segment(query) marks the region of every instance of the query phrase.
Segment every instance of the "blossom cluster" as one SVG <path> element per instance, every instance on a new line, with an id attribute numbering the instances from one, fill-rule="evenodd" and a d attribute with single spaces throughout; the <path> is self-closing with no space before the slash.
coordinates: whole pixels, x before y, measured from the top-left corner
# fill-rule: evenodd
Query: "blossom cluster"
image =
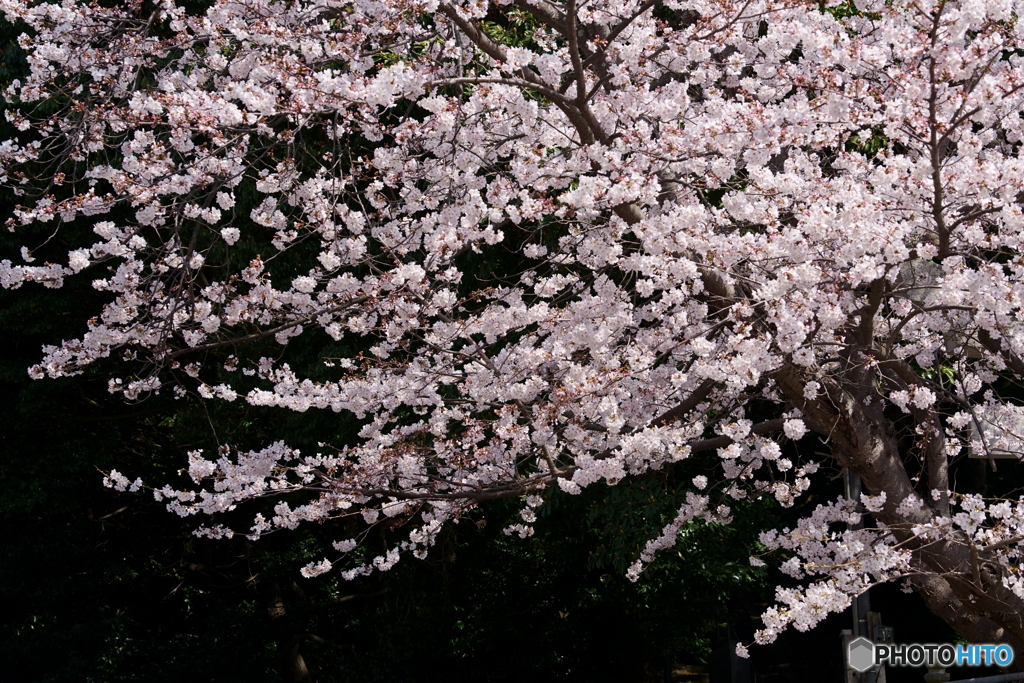
<path id="1" fill-rule="evenodd" d="M 509 533 L 529 537 L 545 490 L 570 493 L 667 468 L 702 451 L 718 454 L 717 469 L 697 477 L 687 502 L 630 569 L 631 579 L 694 520 L 729 523 L 729 501 L 767 496 L 788 507 L 809 489 L 817 467 L 789 445 L 813 431 L 831 448 L 830 463 L 865 475 L 863 512 L 836 500 L 761 543 L 788 556 L 782 568 L 796 577 L 821 576 L 805 589 L 781 592 L 760 641 L 787 625 L 806 628 L 874 582 L 929 571 L 920 543 L 996 546 L 1005 589 L 1021 597 L 1013 505 L 963 499 L 953 514 L 947 463 L 966 449 L 979 456 L 1023 452 L 1022 408 L 1000 390 L 1024 376 L 1024 1 L 858 2 L 855 10 L 787 0 L 697 0 L 560 2 L 517 0 L 522 35 L 504 45 L 495 30 L 509 3 L 467 0 L 210 0 L 201 11 L 175 1 L 113 3 L 0 0 L 0 12 L 24 23 L 29 75 L 6 88 L 12 137 L 0 143 L 0 180 L 19 197 L 7 225 L 23 242 L 20 258 L 0 260 L 0 287 L 61 286 L 70 278 L 88 278 L 105 302 L 80 337 L 45 347 L 32 377 L 66 377 L 97 363 L 114 368 L 109 390 L 133 401 L 155 392 L 287 410 L 347 412 L 362 421 L 357 439 L 309 454 L 277 442 L 259 450 L 188 454 L 189 491 L 156 485 L 153 493 L 179 515 L 227 513 L 247 501 L 278 495 L 275 511 L 241 532 L 213 524 L 200 534 L 251 536 L 353 514 L 369 525 L 403 519 L 404 540 L 366 563 L 344 560 L 362 536 L 338 540 L 337 553 L 302 570 L 311 577 L 343 563 L 346 578 L 391 568 L 405 552 L 424 557 L 442 529 L 490 498 L 528 497 Z M 245 356 L 249 343 L 297 344 L 316 330 L 360 352 L 330 362 L 321 378 L 304 377 L 273 352 Z M 835 530 L 861 513 L 879 520 L 875 528 Z M 143 486 L 113 471 L 105 481 L 121 491 Z M 78 236 L 66 252 L 55 253 L 54 232 Z"/>

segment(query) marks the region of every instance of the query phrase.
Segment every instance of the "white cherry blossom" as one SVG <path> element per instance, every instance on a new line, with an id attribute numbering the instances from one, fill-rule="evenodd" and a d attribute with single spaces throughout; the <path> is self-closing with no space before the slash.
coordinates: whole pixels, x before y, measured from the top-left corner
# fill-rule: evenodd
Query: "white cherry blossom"
<path id="1" fill-rule="evenodd" d="M 283 443 L 188 454 L 192 490 L 150 489 L 178 515 L 218 515 L 258 498 L 292 493 L 245 530 L 211 524 L 197 532 L 210 537 L 250 536 L 356 514 L 367 526 L 405 519 L 403 541 L 361 565 L 347 555 L 362 537 L 338 539 L 334 555 L 301 569 L 307 577 L 338 569 L 346 580 L 391 568 L 406 554 L 424 558 L 443 528 L 493 498 L 524 497 L 527 503 L 506 533 L 528 538 L 540 503 L 557 488 L 571 496 L 711 453 L 717 467 L 691 478 L 694 491 L 628 570 L 633 580 L 692 523 L 730 523 L 729 499 L 770 498 L 789 507 L 821 480 L 846 468 L 864 480 L 863 500 L 825 502 L 793 528 L 765 532 L 756 560 L 776 555 L 803 587 L 781 590 L 756 641 L 769 643 L 784 627 L 809 628 L 876 582 L 907 578 L 966 639 L 1024 645 L 1024 590 L 1020 567 L 1024 500 L 992 501 L 954 490 L 948 467 L 965 448 L 980 456 L 1024 453 L 1020 400 L 1005 388 L 1024 379 L 1024 1 L 858 2 L 855 11 L 795 0 L 629 2 L 406 0 L 212 0 L 202 12 L 176 4 L 0 1 L 0 12 L 25 23 L 29 75 L 5 91 L 17 136 L 0 144 L 0 178 L 19 198 L 6 221 L 25 248 L 0 262 L 0 287 L 61 287 L 67 278 L 86 278 L 106 298 L 79 337 L 45 346 L 31 377 L 67 377 L 102 360 L 123 370 L 108 386 L 132 401 L 159 390 L 286 410 L 347 412 L 363 422 L 356 440 L 301 453 Z M 245 353 L 250 342 L 296 346 L 317 330 L 364 353 L 332 360 L 319 380 L 299 375 L 285 362 Z M 484 22 L 505 22 L 514 5 L 529 31 L 501 45 Z M 74 222 L 95 234 L 58 254 L 52 236 Z M 810 461 L 791 444 L 811 432 L 825 444 L 825 460 Z M 104 483 L 122 491 L 144 486 L 113 470 Z M 486 276 L 466 263 L 475 258 L 495 270 Z"/>

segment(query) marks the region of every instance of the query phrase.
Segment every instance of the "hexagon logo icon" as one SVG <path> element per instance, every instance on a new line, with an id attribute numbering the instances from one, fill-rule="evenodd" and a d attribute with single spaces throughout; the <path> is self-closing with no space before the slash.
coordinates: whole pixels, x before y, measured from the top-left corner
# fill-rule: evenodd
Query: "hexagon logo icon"
<path id="1" fill-rule="evenodd" d="M 858 672 L 864 672 L 871 668 L 874 664 L 874 644 L 869 640 L 863 637 L 859 637 L 849 642 L 848 648 L 848 661 L 851 668 Z"/>

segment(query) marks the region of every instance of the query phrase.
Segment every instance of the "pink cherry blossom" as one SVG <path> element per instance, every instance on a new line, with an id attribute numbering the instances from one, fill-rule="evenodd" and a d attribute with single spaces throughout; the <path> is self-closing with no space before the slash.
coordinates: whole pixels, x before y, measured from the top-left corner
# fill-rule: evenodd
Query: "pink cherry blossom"
<path id="1" fill-rule="evenodd" d="M 24 243 L 20 258 L 0 260 L 0 286 L 60 288 L 67 278 L 85 278 L 106 297 L 79 337 L 45 346 L 31 377 L 66 377 L 111 357 L 123 371 L 108 386 L 130 401 L 160 391 L 290 410 L 347 412 L 365 422 L 356 440 L 302 453 L 280 442 L 246 452 L 225 443 L 216 453 L 191 452 L 186 466 L 195 489 L 150 488 L 177 515 L 218 515 L 258 497 L 296 493 L 243 531 L 212 524 L 196 532 L 211 537 L 250 536 L 356 514 L 369 526 L 402 518 L 403 541 L 361 565 L 346 556 L 362 538 L 339 538 L 335 555 L 301 569 L 307 577 L 338 569 L 345 579 L 390 569 L 405 555 L 426 556 L 441 529 L 493 498 L 526 498 L 509 535 L 531 536 L 537 507 L 556 488 L 568 494 L 670 467 L 702 451 L 717 454 L 716 468 L 691 480 L 696 490 L 630 566 L 632 580 L 693 523 L 731 523 L 730 500 L 770 498 L 786 507 L 842 469 L 861 476 L 865 497 L 825 501 L 792 528 L 765 531 L 757 559 L 778 553 L 801 587 L 780 589 L 756 641 L 769 643 L 784 627 L 810 628 L 876 582 L 906 578 L 969 641 L 1024 643 L 1024 580 L 1021 573 L 1024 499 L 993 501 L 952 489 L 951 458 L 1024 453 L 1024 412 L 1005 388 L 1024 379 L 1024 1 L 864 2 L 837 12 L 830 3 L 765 0 L 618 1 L 214 0 L 201 12 L 175 3 L 0 0 L 0 11 L 29 27 L 21 41 L 31 72 L 5 91 L 16 136 L 0 144 L 0 180 L 19 196 L 6 224 Z M 329 361 L 327 380 L 304 377 L 274 358 L 243 358 L 246 341 L 300 344 L 317 328 L 365 354 Z M 56 256 L 33 235 L 61 233 L 71 222 L 93 227 L 94 236 Z M 515 46 L 499 43 L 483 22 L 503 21 L 512 6 L 529 18 Z M 822 441 L 825 460 L 812 462 L 792 445 L 811 431 Z M 491 278 L 465 268 L 466 254 L 482 254 L 497 269 Z M 105 484 L 137 491 L 143 483 L 111 470 Z M 205 380 L 204 363 L 215 364 L 241 380 Z M 275 258 L 286 251 L 301 267 L 283 277 Z"/>

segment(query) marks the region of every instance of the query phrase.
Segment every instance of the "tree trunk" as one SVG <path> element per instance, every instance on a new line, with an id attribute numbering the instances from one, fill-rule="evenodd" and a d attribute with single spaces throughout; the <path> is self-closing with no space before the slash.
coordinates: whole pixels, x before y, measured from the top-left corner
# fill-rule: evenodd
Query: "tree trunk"
<path id="1" fill-rule="evenodd" d="M 859 475 L 870 495 L 887 494 L 883 510 L 871 515 L 891 530 L 899 541 L 907 544 L 913 552 L 912 567 L 918 574 L 909 578 L 931 611 L 949 624 L 960 636 L 973 643 L 1006 643 L 1019 655 L 1009 667 L 1010 671 L 1024 671 L 1024 600 L 1002 585 L 997 567 L 981 573 L 983 561 L 966 536 L 960 541 L 924 542 L 910 532 L 915 525 L 926 524 L 949 514 L 948 503 L 944 495 L 935 500 L 929 495 L 917 494 L 903 461 L 893 423 L 884 415 L 884 403 L 874 389 L 876 377 L 864 357 L 854 359 L 841 382 L 830 379 L 822 384 L 828 394 L 828 400 L 805 401 L 802 388 L 807 380 L 794 368 L 784 368 L 776 378 L 777 385 L 803 410 L 810 427 L 826 438 L 837 464 Z M 944 480 L 945 468 L 937 466 L 937 459 L 929 459 L 929 484 L 945 492 L 949 484 Z M 897 512 L 898 505 L 911 495 L 919 495 L 926 504 L 914 512 Z"/>
<path id="2" fill-rule="evenodd" d="M 300 650 L 300 638 L 287 623 L 287 610 L 285 598 L 278 582 L 274 581 L 267 585 L 265 601 L 267 613 L 272 622 L 275 644 L 281 660 L 282 679 L 291 683 L 314 683 L 314 679 Z"/>

